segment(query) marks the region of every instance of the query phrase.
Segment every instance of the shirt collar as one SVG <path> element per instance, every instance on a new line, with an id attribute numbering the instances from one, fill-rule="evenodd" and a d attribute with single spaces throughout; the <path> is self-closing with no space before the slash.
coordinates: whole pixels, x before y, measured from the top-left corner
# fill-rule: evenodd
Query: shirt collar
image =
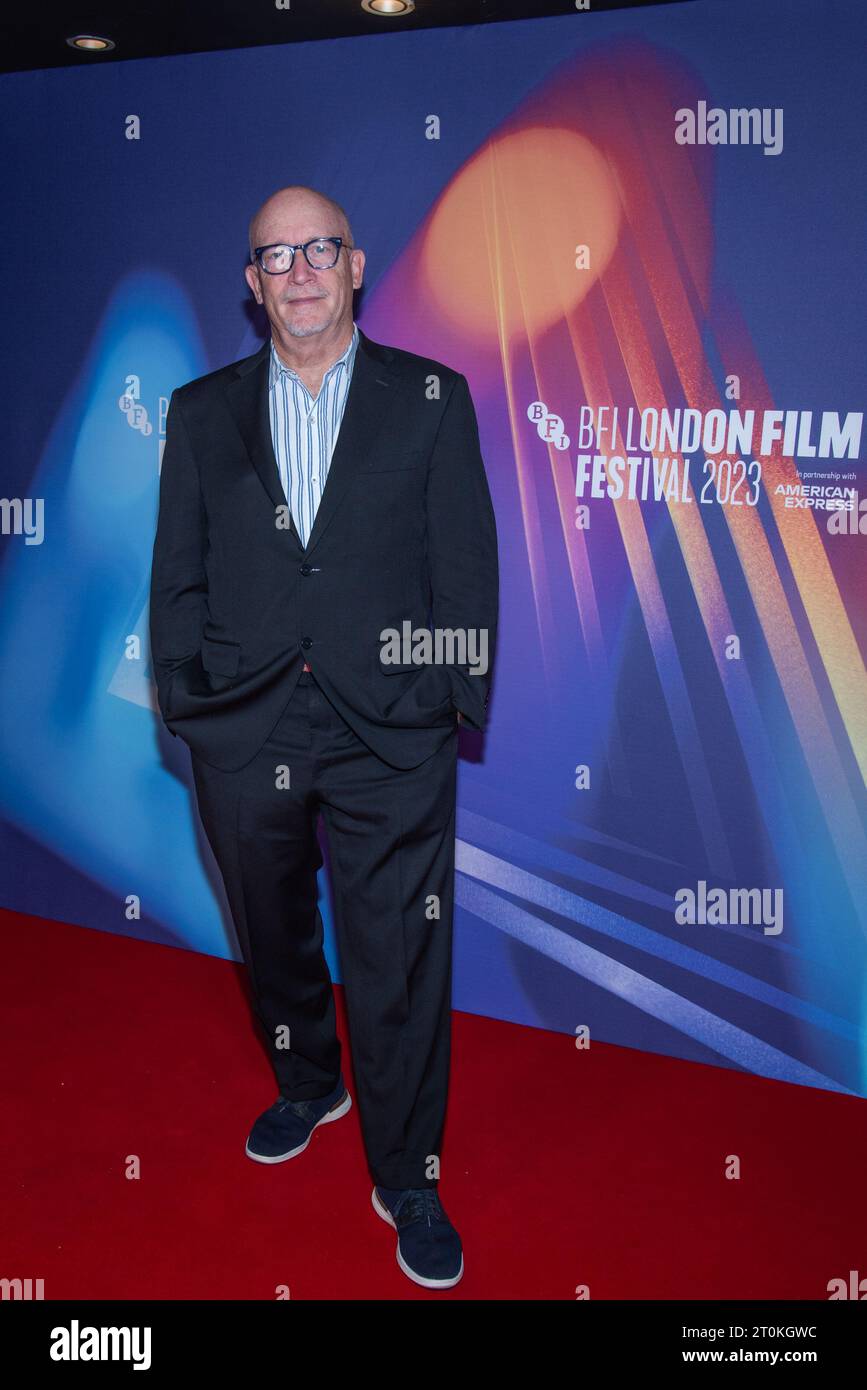
<path id="1" fill-rule="evenodd" d="M 353 323 L 353 332 L 349 344 L 344 352 L 327 370 L 323 378 L 323 382 L 343 364 L 351 372 L 359 341 L 359 331 L 357 323 Z M 276 384 L 282 374 L 300 380 L 297 373 L 286 365 L 278 355 L 272 338 L 271 342 L 269 379 L 271 388 Z"/>

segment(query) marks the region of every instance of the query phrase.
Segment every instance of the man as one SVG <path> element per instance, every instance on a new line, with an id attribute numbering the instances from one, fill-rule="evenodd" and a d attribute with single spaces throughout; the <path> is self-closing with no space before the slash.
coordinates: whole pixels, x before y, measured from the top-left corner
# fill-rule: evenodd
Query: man
<path id="1" fill-rule="evenodd" d="M 245 1152 L 260 1163 L 280 1163 L 304 1151 L 314 1130 L 349 1110 L 316 894 L 318 812 L 325 820 L 332 860 L 335 922 L 342 966 L 361 1121 L 377 1213 L 398 1229 L 397 1263 L 410 1278 L 430 1289 L 452 1287 L 464 1272 L 461 1242 L 437 1194 L 449 1061 L 457 723 L 484 729 L 498 605 L 497 536 L 466 377 L 437 362 L 368 340 L 353 320 L 353 291 L 361 286 L 365 259 L 338 204 L 311 189 L 292 185 L 269 198 L 252 220 L 247 284 L 270 320 L 271 340 L 256 354 L 174 390 L 168 414 L 150 598 L 151 650 L 159 704 L 166 726 L 189 744 L 199 812 L 223 878 L 281 1095 L 253 1126 Z M 415 636 L 413 649 L 396 647 L 395 634 Z"/>

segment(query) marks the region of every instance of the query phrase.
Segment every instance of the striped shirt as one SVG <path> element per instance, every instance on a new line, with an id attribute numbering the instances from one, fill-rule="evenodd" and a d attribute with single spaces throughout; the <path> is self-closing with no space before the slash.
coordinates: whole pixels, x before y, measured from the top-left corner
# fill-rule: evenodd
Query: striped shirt
<path id="1" fill-rule="evenodd" d="M 282 362 L 272 340 L 270 361 L 269 392 L 271 435 L 283 492 L 300 537 L 306 548 L 321 499 L 343 416 L 359 339 L 358 325 L 353 323 L 353 334 L 347 349 L 325 373 L 318 395 L 314 399 L 296 372 Z"/>

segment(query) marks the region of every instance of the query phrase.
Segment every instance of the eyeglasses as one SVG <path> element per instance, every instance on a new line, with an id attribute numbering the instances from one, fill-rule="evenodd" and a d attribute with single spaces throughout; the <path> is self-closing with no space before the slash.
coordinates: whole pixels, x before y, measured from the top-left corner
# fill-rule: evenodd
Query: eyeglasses
<path id="1" fill-rule="evenodd" d="M 317 270 L 331 269 L 336 264 L 342 247 L 349 251 L 354 249 L 344 243 L 342 237 L 317 237 L 299 245 L 285 244 L 275 244 L 256 248 L 251 257 L 265 273 L 273 275 L 288 273 L 293 268 L 296 250 L 303 250 L 307 262 L 310 267 Z"/>

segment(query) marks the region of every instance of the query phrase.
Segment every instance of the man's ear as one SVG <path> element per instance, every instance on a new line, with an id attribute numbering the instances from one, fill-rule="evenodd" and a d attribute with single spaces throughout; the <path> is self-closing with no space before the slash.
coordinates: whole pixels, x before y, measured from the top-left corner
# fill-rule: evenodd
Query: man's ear
<path id="1" fill-rule="evenodd" d="M 245 278 L 250 289 L 257 303 L 261 303 L 259 284 L 258 271 L 254 264 L 250 263 L 245 267 Z"/>

